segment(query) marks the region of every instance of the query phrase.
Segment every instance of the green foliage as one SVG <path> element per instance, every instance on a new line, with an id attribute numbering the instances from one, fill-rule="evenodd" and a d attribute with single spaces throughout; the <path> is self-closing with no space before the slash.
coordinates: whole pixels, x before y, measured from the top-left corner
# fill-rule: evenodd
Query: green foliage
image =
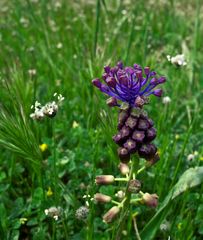
<path id="1" fill-rule="evenodd" d="M 166 197 L 155 215 L 144 228 L 142 232 L 141 233 L 141 237 L 143 240 L 148 239 L 146 240 L 154 239 L 156 233 L 161 224 L 165 218 L 166 218 L 171 206 L 172 206 L 172 201 L 179 195 L 193 187 L 197 186 L 203 182 L 203 167 L 198 167 L 194 168 L 191 168 L 187 170 L 187 171 L 183 173 L 179 180 Z"/>

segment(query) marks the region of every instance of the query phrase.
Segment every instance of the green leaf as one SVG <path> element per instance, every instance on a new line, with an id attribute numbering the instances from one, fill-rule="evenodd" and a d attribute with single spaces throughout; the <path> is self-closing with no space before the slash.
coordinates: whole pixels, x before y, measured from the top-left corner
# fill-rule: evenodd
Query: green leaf
<path id="1" fill-rule="evenodd" d="M 141 239 L 143 240 L 147 240 L 154 239 L 156 232 L 158 229 L 160 225 L 167 215 L 168 213 L 173 200 L 178 196 L 187 190 L 200 184 L 203 182 L 203 167 L 194 167 L 196 168 L 191 168 L 185 171 L 177 183 L 171 190 L 161 205 L 158 211 L 155 215 L 149 222 L 142 231 L 141 234 Z"/>

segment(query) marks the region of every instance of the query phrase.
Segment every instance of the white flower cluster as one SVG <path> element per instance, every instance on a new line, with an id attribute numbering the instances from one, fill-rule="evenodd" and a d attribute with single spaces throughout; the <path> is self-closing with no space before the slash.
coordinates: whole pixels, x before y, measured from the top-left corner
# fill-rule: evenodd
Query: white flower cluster
<path id="1" fill-rule="evenodd" d="M 34 112 L 29 116 L 34 120 L 41 120 L 46 116 L 51 118 L 55 116 L 58 111 L 59 105 L 64 99 L 64 97 L 60 94 L 55 93 L 54 96 L 55 97 L 57 97 L 57 101 L 47 102 L 43 107 L 37 100 L 34 105 L 34 107 L 32 104 L 31 109 L 35 108 L 34 109 Z"/>
<path id="2" fill-rule="evenodd" d="M 164 98 L 163 96 L 162 103 L 166 105 L 170 103 L 171 102 L 171 98 L 169 96 L 165 96 Z"/>
<path id="3" fill-rule="evenodd" d="M 49 209 L 45 209 L 45 211 L 44 211 L 46 215 L 53 218 L 57 221 L 59 218 L 61 214 L 61 208 L 59 207 L 50 207 Z"/>
<path id="4" fill-rule="evenodd" d="M 189 162 L 193 160 L 198 156 L 198 152 L 196 151 L 194 151 L 194 152 L 188 155 L 187 158 L 187 159 Z"/>
<path id="5" fill-rule="evenodd" d="M 185 61 L 185 57 L 184 54 L 179 54 L 177 55 L 173 57 L 172 57 L 169 55 L 167 55 L 167 57 L 168 61 L 172 63 L 173 65 L 180 66 L 184 66 L 188 63 Z"/>

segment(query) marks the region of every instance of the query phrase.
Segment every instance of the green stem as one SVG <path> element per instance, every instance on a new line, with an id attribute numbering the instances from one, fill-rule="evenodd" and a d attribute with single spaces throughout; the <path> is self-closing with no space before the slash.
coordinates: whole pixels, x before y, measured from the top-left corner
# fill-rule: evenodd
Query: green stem
<path id="1" fill-rule="evenodd" d="M 130 181 L 133 177 L 133 174 L 135 178 L 135 173 L 137 173 L 137 170 L 139 166 L 139 159 L 134 159 L 132 162 L 131 168 L 127 185 L 126 184 L 125 197 L 125 203 L 124 201 L 120 216 L 118 223 L 118 228 L 117 226 L 116 231 L 114 230 L 112 238 L 114 240 L 120 240 L 121 238 L 121 233 L 124 227 L 124 226 L 128 212 L 130 205 L 131 196 L 131 192 L 128 191 L 128 189 Z"/>
<path id="2" fill-rule="evenodd" d="M 113 180 L 118 181 L 126 181 L 126 182 L 130 179 L 126 178 L 116 178 Z"/>
<path id="3" fill-rule="evenodd" d="M 54 179 L 54 195 L 55 203 L 56 205 L 58 204 L 57 195 L 58 194 L 57 187 L 57 173 L 56 158 L 56 142 L 55 135 L 54 120 L 52 122 L 52 126 L 53 142 L 53 158 L 52 162 L 53 166 L 52 164 Z"/>
<path id="4" fill-rule="evenodd" d="M 137 171 L 137 176 L 139 174 L 146 169 L 146 166 L 144 166 Z"/>
<path id="5" fill-rule="evenodd" d="M 100 0 L 97 0 L 96 11 L 96 24 L 95 29 L 94 44 L 94 53 L 93 51 L 94 57 L 96 56 L 97 48 L 98 39 L 99 27 L 100 11 L 101 5 Z"/>

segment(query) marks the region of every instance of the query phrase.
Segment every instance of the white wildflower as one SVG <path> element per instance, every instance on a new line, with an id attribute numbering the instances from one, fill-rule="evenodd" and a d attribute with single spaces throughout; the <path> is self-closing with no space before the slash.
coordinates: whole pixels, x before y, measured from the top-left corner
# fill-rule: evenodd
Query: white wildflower
<path id="1" fill-rule="evenodd" d="M 20 22 L 25 28 L 28 27 L 29 23 L 29 20 L 23 17 L 21 17 L 20 20 Z"/>
<path id="2" fill-rule="evenodd" d="M 61 49 L 63 46 L 63 44 L 59 42 L 56 47 L 58 48 L 56 49 Z"/>
<path id="3" fill-rule="evenodd" d="M 57 9 L 62 7 L 62 5 L 60 1 L 56 1 L 55 4 L 55 8 Z"/>
<path id="4" fill-rule="evenodd" d="M 43 108 L 43 112 L 46 116 L 50 117 L 54 117 L 56 114 L 58 110 L 58 104 L 54 101 L 52 102 L 50 102 L 46 104 Z"/>
<path id="5" fill-rule="evenodd" d="M 35 108 L 34 109 L 34 113 L 30 114 L 30 117 L 35 120 L 40 120 L 44 118 L 46 116 L 51 118 L 55 116 L 58 111 L 59 105 L 65 98 L 60 94 L 54 93 L 54 97 L 57 97 L 57 101 L 47 102 L 43 107 L 37 100 L 34 105 L 35 106 L 31 106 L 31 109 Z"/>
<path id="6" fill-rule="evenodd" d="M 60 102 L 64 101 L 65 98 L 60 94 L 59 94 L 57 98 L 58 99 L 58 103 L 62 103 Z"/>
<path id="7" fill-rule="evenodd" d="M 61 208 L 59 207 L 49 207 L 51 208 L 47 209 L 44 210 L 45 214 L 46 215 L 53 218 L 57 221 L 59 218 L 61 214 Z"/>
<path id="8" fill-rule="evenodd" d="M 29 69 L 28 72 L 30 76 L 35 76 L 37 72 L 36 69 Z"/>
<path id="9" fill-rule="evenodd" d="M 87 219 L 89 212 L 89 208 L 85 206 L 82 206 L 76 210 L 75 217 L 80 220 L 84 220 Z"/>
<path id="10" fill-rule="evenodd" d="M 34 113 L 30 114 L 30 117 L 34 120 L 42 120 L 44 117 L 43 108 L 41 104 L 41 102 L 40 104 L 37 100 L 34 105 L 34 107 L 32 104 L 31 109 L 35 108 L 34 109 Z"/>
<path id="11" fill-rule="evenodd" d="M 184 54 L 179 54 L 177 55 L 173 57 L 172 57 L 169 55 L 167 55 L 168 62 L 169 60 L 173 65 L 180 66 L 184 66 L 188 63 L 185 61 L 185 57 Z"/>
<path id="12" fill-rule="evenodd" d="M 195 158 L 198 154 L 197 150 L 196 152 L 195 150 L 194 152 L 190 154 L 187 156 L 187 160 L 190 161 L 194 160 Z"/>
<path id="13" fill-rule="evenodd" d="M 167 105 L 168 104 L 171 102 L 171 98 L 169 96 L 165 96 L 164 98 L 163 96 L 162 103 Z"/>

